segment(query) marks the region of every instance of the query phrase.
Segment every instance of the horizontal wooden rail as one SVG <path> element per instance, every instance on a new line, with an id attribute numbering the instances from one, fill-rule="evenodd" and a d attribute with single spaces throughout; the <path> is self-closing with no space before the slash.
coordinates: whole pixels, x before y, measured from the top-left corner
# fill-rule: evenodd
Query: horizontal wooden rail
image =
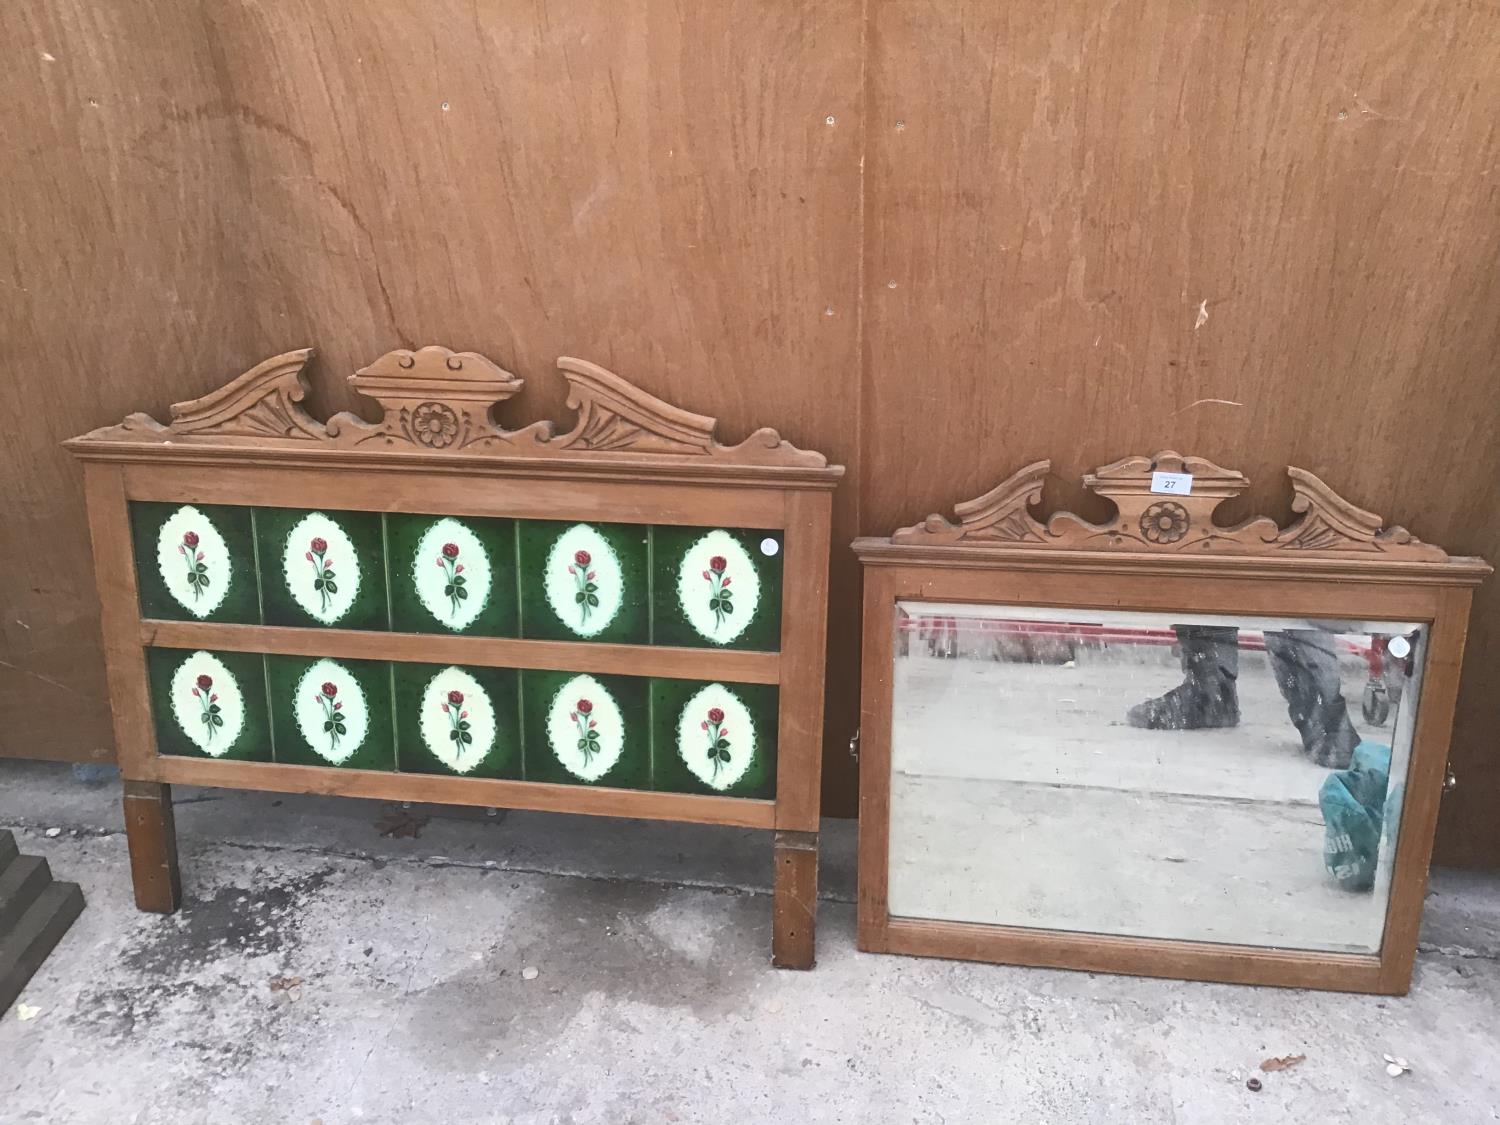
<path id="1" fill-rule="evenodd" d="M 1286 987 L 1401 994 L 1405 986 L 1393 988 L 1385 978 L 1380 956 L 1123 936 L 892 917 L 881 932 L 860 932 L 859 948 L 869 951 L 1178 979 Z"/>
<path id="2" fill-rule="evenodd" d="M 781 655 L 774 652 L 487 637 L 146 619 L 140 623 L 140 643 L 149 646 L 320 657 L 580 672 L 760 684 L 779 683 Z"/>
<path id="3" fill-rule="evenodd" d="M 148 761 L 149 781 L 200 786 L 504 808 L 717 824 L 753 828 L 774 827 L 775 802 L 765 800 L 481 778 L 161 756 Z"/>

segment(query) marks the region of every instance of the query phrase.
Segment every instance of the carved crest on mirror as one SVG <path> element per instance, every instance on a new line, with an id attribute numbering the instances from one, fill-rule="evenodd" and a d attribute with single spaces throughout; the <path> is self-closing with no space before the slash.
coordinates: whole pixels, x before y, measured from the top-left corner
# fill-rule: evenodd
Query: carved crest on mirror
<path id="1" fill-rule="evenodd" d="M 1192 553 L 1346 556 L 1351 553 L 1376 554 L 1403 561 L 1443 561 L 1449 557 L 1442 549 L 1417 539 L 1401 526 L 1385 526 L 1383 517 L 1349 503 L 1315 475 L 1296 466 L 1287 469 L 1294 493 L 1291 507 L 1298 517 L 1284 527 L 1264 515 L 1227 527 L 1213 518 L 1220 505 L 1244 492 L 1251 482 L 1241 473 L 1199 458 L 1164 450 L 1152 456 L 1131 456 L 1084 475 L 1084 487 L 1114 506 L 1114 517 L 1096 525 L 1067 510 L 1042 518 L 1032 512 L 1040 506 L 1044 481 L 1051 472 L 1051 461 L 1034 461 L 982 496 L 955 506 L 956 522 L 934 513 L 920 524 L 897 531 L 890 539 L 896 544 L 977 545 L 1025 549 L 1109 550 Z M 1154 474 L 1191 475 L 1191 492 L 1166 495 L 1152 490 Z"/>

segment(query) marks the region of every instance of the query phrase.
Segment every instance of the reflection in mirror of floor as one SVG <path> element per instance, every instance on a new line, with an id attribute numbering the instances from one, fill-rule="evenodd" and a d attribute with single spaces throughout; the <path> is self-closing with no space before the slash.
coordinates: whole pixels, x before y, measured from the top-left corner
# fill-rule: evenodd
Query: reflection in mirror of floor
<path id="1" fill-rule="evenodd" d="M 1357 952 L 1379 950 L 1385 895 L 1344 891 L 1323 865 L 1324 825 L 1316 798 L 1329 771 L 1306 758 L 1263 652 L 1242 650 L 1239 680 L 1241 723 L 1231 730 L 1141 731 L 1124 723 L 1128 707 L 1180 683 L 1183 674 L 1169 646 L 1080 651 L 1073 661 L 1047 664 L 917 655 L 897 659 L 894 699 L 890 898 L 893 914 L 1068 930 Z M 1363 660 L 1346 656 L 1339 667 L 1352 718 L 1362 737 L 1389 742 L 1395 716 L 1380 728 L 1363 723 L 1358 704 L 1367 674 Z"/>

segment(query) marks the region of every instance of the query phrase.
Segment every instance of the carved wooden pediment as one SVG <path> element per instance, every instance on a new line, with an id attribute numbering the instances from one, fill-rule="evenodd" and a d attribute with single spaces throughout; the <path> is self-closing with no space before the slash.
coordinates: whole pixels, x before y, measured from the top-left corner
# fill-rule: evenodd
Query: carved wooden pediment
<path id="1" fill-rule="evenodd" d="M 352 388 L 381 405 L 381 417 L 373 423 L 346 411 L 320 423 L 301 406 L 308 389 L 306 370 L 313 349 L 294 350 L 264 361 L 211 394 L 171 406 L 171 422 L 165 425 L 144 414 L 132 414 L 119 424 L 94 431 L 68 443 L 77 453 L 113 443 L 378 451 L 419 454 L 492 454 L 506 457 L 576 459 L 580 457 L 705 462 L 716 465 L 827 470 L 827 458 L 816 452 L 797 449 L 772 429 L 760 429 L 738 445 L 722 445 L 715 437 L 716 419 L 679 408 L 637 388 L 622 377 L 588 361 L 562 356 L 557 365 L 570 386 L 566 405 L 577 413 L 576 423 L 560 435 L 552 421 L 539 421 L 514 432 L 503 429 L 493 420 L 493 406 L 519 393 L 525 382 L 480 354 L 428 346 L 391 351 L 349 377 Z"/>
<path id="2" fill-rule="evenodd" d="M 326 431 L 335 444 L 358 447 L 372 442 L 383 448 L 418 447 L 434 451 L 461 450 L 475 444 L 504 437 L 490 418 L 493 406 L 521 391 L 524 381 L 475 352 L 456 353 L 441 346 L 428 346 L 415 351 L 400 349 L 388 353 L 349 377 L 349 384 L 359 393 L 381 404 L 382 418 L 373 424 L 347 412 L 330 417 Z"/>
<path id="3" fill-rule="evenodd" d="M 890 539 L 895 544 L 980 545 L 1026 549 L 1053 549 L 1201 554 L 1334 556 L 1373 555 L 1408 561 L 1442 561 L 1449 557 L 1441 548 L 1421 542 L 1400 526 L 1384 527 L 1382 517 L 1348 503 L 1313 474 L 1293 466 L 1287 470 L 1294 489 L 1293 509 L 1299 516 L 1284 528 L 1268 517 L 1257 517 L 1232 526 L 1220 526 L 1213 518 L 1218 506 L 1247 489 L 1250 482 L 1240 473 L 1199 458 L 1164 450 L 1153 457 L 1135 456 L 1102 467 L 1083 476 L 1084 487 L 1113 504 L 1114 517 L 1098 525 L 1063 510 L 1043 520 L 1032 512 L 1040 506 L 1043 482 L 1051 469 L 1050 461 L 1037 461 L 1023 468 L 985 495 L 956 506 L 957 524 L 936 513 L 918 525 L 897 531 Z M 1192 475 L 1191 493 L 1183 495 L 1162 494 L 1151 490 L 1154 472 Z"/>

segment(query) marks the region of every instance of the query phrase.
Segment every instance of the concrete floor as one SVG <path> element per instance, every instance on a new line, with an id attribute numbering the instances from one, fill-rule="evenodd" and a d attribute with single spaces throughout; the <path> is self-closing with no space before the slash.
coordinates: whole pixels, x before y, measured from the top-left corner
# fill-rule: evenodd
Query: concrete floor
<path id="1" fill-rule="evenodd" d="M 1412 996 L 1390 999 L 1142 980 L 858 954 L 854 949 L 852 825 L 827 823 L 818 968 L 809 974 L 769 968 L 768 840 L 760 833 L 531 814 L 434 816 L 418 839 L 383 839 L 373 824 L 391 805 L 180 789 L 178 819 L 187 903 L 174 918 L 141 915 L 132 907 L 116 785 L 84 786 L 64 767 L 0 762 L 0 824 L 86 891 L 87 911 L 21 998 L 41 1011 L 30 1021 L 0 1017 L 0 1122 L 278 1123 L 657 1122 L 1059 1123 L 1072 1122 L 1490 1122 L 1500 1114 L 1500 878 L 1453 872 L 1435 876 Z M 1244 1078 L 1264 1057 L 1305 1053 L 1307 1061 L 1247 1091 Z M 1383 1052 L 1404 1056 L 1414 1069 L 1396 1080 L 1384 1072 Z M 302 979 L 290 992 L 270 987 L 285 976 Z"/>

